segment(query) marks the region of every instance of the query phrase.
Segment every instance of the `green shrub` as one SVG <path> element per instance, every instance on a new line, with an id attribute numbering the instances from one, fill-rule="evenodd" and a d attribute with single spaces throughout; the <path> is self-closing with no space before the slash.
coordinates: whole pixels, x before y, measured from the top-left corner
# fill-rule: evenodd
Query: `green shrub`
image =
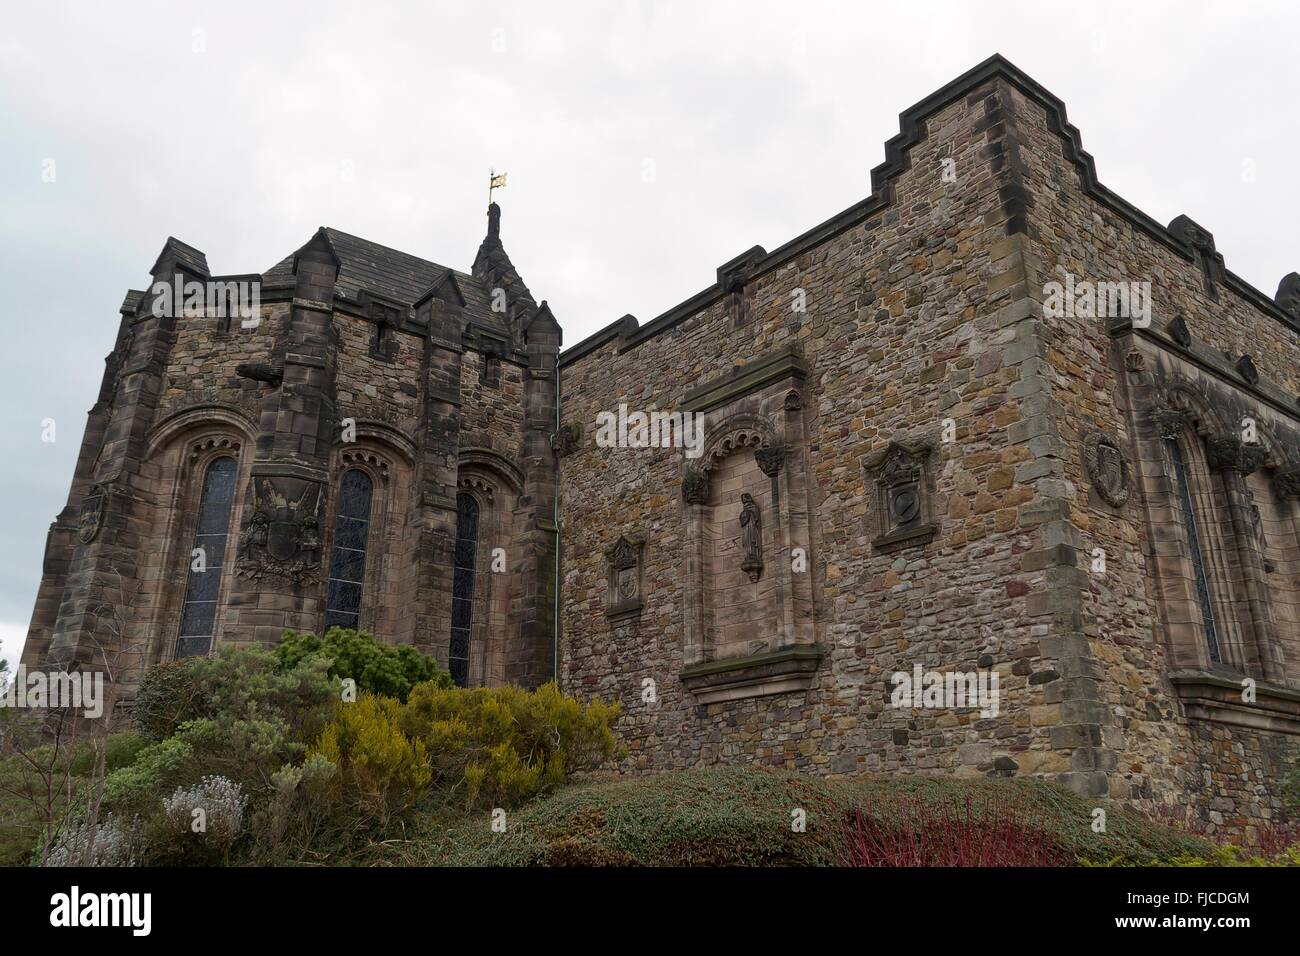
<path id="1" fill-rule="evenodd" d="M 1280 788 L 1281 796 L 1284 808 L 1294 817 L 1300 817 L 1300 769 L 1294 769 L 1283 778 Z"/>
<path id="2" fill-rule="evenodd" d="M 150 865 L 217 865 L 228 861 L 231 848 L 240 834 L 248 801 L 238 784 L 219 776 L 206 776 L 192 787 L 179 787 L 162 801 L 162 811 L 153 815 L 144 827 L 141 854 L 143 861 Z"/>
<path id="3" fill-rule="evenodd" d="M 94 829 L 93 841 L 89 823 L 85 821 L 70 822 L 58 835 L 52 845 L 45 865 L 51 867 L 76 866 L 101 867 L 118 867 L 134 865 L 133 844 L 134 834 L 108 814 L 98 822 Z"/>
<path id="4" fill-rule="evenodd" d="M 105 783 L 105 804 L 123 819 L 152 815 L 165 797 L 177 787 L 196 784 L 203 776 L 218 775 L 228 778 L 255 799 L 271 790 L 273 774 L 287 763 L 297 763 L 330 718 L 339 693 L 338 681 L 327 676 L 327 662 L 313 657 L 283 668 L 273 654 L 260 648 L 227 648 L 214 658 L 192 658 L 179 662 L 188 675 L 182 680 L 174 669 L 155 680 L 156 667 L 147 674 L 144 683 L 152 686 L 154 715 L 159 716 L 150 733 L 156 734 L 179 719 L 168 735 L 140 749 L 132 763 L 110 774 Z"/>
<path id="5" fill-rule="evenodd" d="M 619 704 L 607 705 L 595 700 L 586 705 L 562 694 L 553 682 L 531 693 L 514 686 L 474 689 L 450 688 L 427 682 L 414 688 L 400 718 L 403 731 L 425 743 L 432 761 L 435 788 L 453 791 L 463 786 L 468 805 L 512 806 L 561 784 L 569 773 L 594 767 L 615 754 L 618 745 L 612 729 L 619 713 Z"/>
<path id="6" fill-rule="evenodd" d="M 155 666 L 146 671 L 136 698 L 135 717 L 140 731 L 148 740 L 159 741 L 176 734 L 184 724 L 197 720 L 273 720 L 284 725 L 290 735 L 301 740 L 313 738 L 328 719 L 340 692 L 338 682 L 330 679 L 327 661 L 298 659 L 286 664 L 274 653 L 263 648 L 225 646 L 214 657 L 192 657 Z"/>
<path id="7" fill-rule="evenodd" d="M 312 753 L 299 765 L 284 765 L 272 778 L 273 795 L 252 816 L 250 826 L 253 836 L 253 850 L 256 863 L 278 863 L 305 852 L 314 846 L 321 834 L 330 828 L 333 807 L 336 803 L 336 792 L 333 783 L 339 768 L 322 754 Z"/>
<path id="8" fill-rule="evenodd" d="M 409 739 L 398 726 L 401 705 L 395 699 L 364 694 L 355 702 L 338 704 L 334 720 L 325 727 L 311 752 L 337 766 L 339 773 L 334 782 L 336 798 L 347 808 L 355 808 L 364 819 L 373 819 L 382 829 L 394 818 L 410 810 L 429 784 L 432 775 L 426 748 L 422 741 Z"/>
<path id="9" fill-rule="evenodd" d="M 329 659 L 329 676 L 354 680 L 358 691 L 396 698 L 404 702 L 415 684 L 432 681 L 441 686 L 452 687 L 450 675 L 438 669 L 435 658 L 424 655 L 409 645 L 394 646 L 381 642 L 367 632 L 333 626 L 322 638 L 309 633 L 286 632 L 274 651 L 282 666 L 291 667 L 313 655 Z"/>
<path id="10" fill-rule="evenodd" d="M 420 840 L 388 849 L 389 859 L 404 865 L 463 865 L 834 866 L 842 863 L 849 822 L 858 811 L 890 825 L 916 824 L 918 802 L 939 812 L 989 800 L 1003 800 L 1050 829 L 1052 841 L 1070 860 L 1111 859 L 1141 864 L 1178 857 L 1208 859 L 1213 851 L 1209 843 L 1148 822 L 1129 810 L 1110 806 L 1105 833 L 1091 830 L 1094 802 L 1047 781 L 1032 779 L 958 781 L 890 775 L 829 779 L 791 771 L 738 766 L 709 768 L 591 782 L 565 788 L 511 812 L 505 833 L 495 833 L 477 815 L 458 825 L 423 831 Z M 792 827 L 792 810 L 803 810 L 803 830 Z"/>
<path id="11" fill-rule="evenodd" d="M 137 729 L 146 739 L 157 742 L 168 737 L 185 721 L 198 717 L 206 708 L 207 702 L 201 698 L 202 693 L 200 675 L 205 658 L 191 657 L 156 665 L 145 672 L 135 698 L 133 716 Z"/>
<path id="12" fill-rule="evenodd" d="M 14 709 L 0 709 L 0 774 L 0 866 L 27 864 L 44 845 L 51 825 L 66 828 L 79 820 L 92 796 L 90 788 L 97 761 L 96 740 L 84 739 L 55 748 L 42 733 L 44 721 L 40 713 Z M 110 735 L 104 742 L 106 773 L 130 764 L 146 742 L 133 732 Z"/>
<path id="13" fill-rule="evenodd" d="M 1141 861 L 1116 857 L 1100 862 L 1085 860 L 1080 861 L 1081 865 L 1091 867 L 1112 867 L 1151 866 L 1185 868 L 1214 867 L 1300 867 L 1300 844 L 1293 845 L 1274 855 L 1267 855 L 1257 849 L 1245 848 L 1230 844 L 1213 846 L 1205 853 L 1180 853 L 1172 856 Z"/>

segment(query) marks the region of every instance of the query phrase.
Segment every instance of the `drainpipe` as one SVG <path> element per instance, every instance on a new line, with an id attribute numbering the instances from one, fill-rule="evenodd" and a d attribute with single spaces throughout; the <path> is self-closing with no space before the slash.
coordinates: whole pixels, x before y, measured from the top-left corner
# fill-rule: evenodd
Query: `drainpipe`
<path id="1" fill-rule="evenodd" d="M 557 453 L 555 464 L 555 491 L 553 497 L 553 523 L 555 527 L 554 589 L 553 602 L 553 678 L 559 688 L 560 682 L 558 659 L 560 633 L 561 567 L 560 488 L 560 457 Z M 557 350 L 555 373 L 556 388 L 555 405 L 555 432 L 558 437 L 561 427 L 561 367 L 559 355 Z"/>

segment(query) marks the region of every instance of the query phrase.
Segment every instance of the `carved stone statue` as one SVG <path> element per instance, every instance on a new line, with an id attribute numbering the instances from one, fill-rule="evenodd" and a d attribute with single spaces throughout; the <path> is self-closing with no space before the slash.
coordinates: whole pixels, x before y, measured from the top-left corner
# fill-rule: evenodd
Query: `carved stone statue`
<path id="1" fill-rule="evenodd" d="M 747 572 L 751 581 L 756 583 L 761 576 L 764 564 L 762 553 L 762 518 L 760 510 L 752 495 L 746 493 L 741 495 L 742 509 L 739 518 L 741 529 L 741 543 L 744 556 L 740 568 Z"/>
<path id="2" fill-rule="evenodd" d="M 1266 572 L 1273 573 L 1276 569 L 1268 557 L 1268 543 L 1260 508 L 1253 500 L 1254 496 L 1253 492 L 1247 489 L 1248 496 L 1252 499 L 1249 505 L 1250 511 L 1253 536 Z"/>

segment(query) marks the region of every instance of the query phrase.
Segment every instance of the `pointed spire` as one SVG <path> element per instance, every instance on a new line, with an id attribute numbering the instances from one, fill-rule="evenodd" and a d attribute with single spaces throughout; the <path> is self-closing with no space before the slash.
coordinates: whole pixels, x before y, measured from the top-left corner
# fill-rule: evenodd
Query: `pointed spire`
<path id="1" fill-rule="evenodd" d="M 512 312 L 517 305 L 530 311 L 537 304 L 505 252 L 500 236 L 500 206 L 493 201 L 488 208 L 488 233 L 480 245 L 470 273 L 489 289 L 504 288 Z"/>

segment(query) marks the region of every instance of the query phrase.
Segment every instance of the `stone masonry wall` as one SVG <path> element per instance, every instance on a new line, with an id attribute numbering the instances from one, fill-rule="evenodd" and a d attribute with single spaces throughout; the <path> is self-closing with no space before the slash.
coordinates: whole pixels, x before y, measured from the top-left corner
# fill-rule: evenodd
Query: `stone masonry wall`
<path id="1" fill-rule="evenodd" d="M 1076 575 L 1091 689 L 1103 705 L 1100 715 L 1109 792 L 1251 839 L 1253 827 L 1278 815 L 1277 783 L 1296 762 L 1297 737 L 1188 719 L 1168 678 L 1174 665 L 1169 652 L 1168 614 L 1162 612 L 1162 589 L 1151 560 L 1154 547 L 1186 549 L 1181 532 L 1171 542 L 1163 526 L 1148 523 L 1156 503 L 1147 491 L 1156 486 L 1171 494 L 1167 466 L 1136 438 L 1151 434 L 1149 405 L 1136 397 L 1154 365 L 1169 366 L 1165 348 L 1108 333 L 1106 319 L 1059 316 L 1042 320 L 1043 358 L 1049 370 L 1057 449 L 1041 463 L 1062 485 L 1069 522 L 1065 540 L 1082 575 Z M 1300 336 L 1220 282 L 1211 298 L 1199 266 L 1085 193 L 1079 167 L 1067 157 L 1042 105 L 1014 90 L 1010 101 L 1016 117 L 1021 173 L 1030 197 L 1025 261 L 1035 315 L 1043 315 L 1044 283 L 1072 274 L 1078 280 L 1151 282 L 1153 329 L 1165 330 L 1176 316 L 1183 316 L 1198 340 L 1228 368 L 1241 355 L 1251 353 L 1262 377 L 1294 397 L 1300 390 Z M 1084 464 L 1084 440 L 1095 431 L 1117 437 L 1136 475 L 1126 507 L 1113 507 L 1093 489 Z M 1286 428 L 1286 414 L 1250 401 L 1251 414 Z M 1300 583 L 1281 576 L 1272 586 L 1295 589 Z M 1095 571 L 1093 557 L 1104 555 L 1105 571 Z M 1285 534 L 1282 522 L 1269 529 Z M 1287 675 L 1293 687 L 1300 672 Z M 1292 400 L 1290 426 L 1296 425 Z"/>
<path id="2" fill-rule="evenodd" d="M 581 448 L 562 460 L 562 678 L 569 693 L 619 698 L 626 710 L 620 729 L 630 748 L 627 768 L 662 769 L 740 760 L 830 772 L 899 770 L 957 776 L 1021 773 L 1071 774 L 1074 742 L 1053 737 L 1063 704 L 1045 695 L 1044 684 L 1056 677 L 1039 644 L 1053 637 L 1053 621 L 1035 618 L 1027 594 L 1049 590 L 1044 522 L 1061 514 L 1035 485 L 1036 425 L 1044 410 L 1019 236 L 1022 213 L 1007 160 L 1006 87 L 992 81 L 932 115 L 896 181 L 890 208 L 751 280 L 743 288 L 750 322 L 736 326 L 726 299 L 621 353 L 618 340 L 563 366 L 563 419 L 585 429 Z M 809 691 L 697 706 L 682 687 L 683 530 L 680 451 L 596 448 L 593 439 L 597 413 L 619 407 L 672 409 L 685 392 L 788 343 L 798 345 L 811 371 L 805 401 L 813 501 L 811 553 L 817 641 L 827 650 Z M 889 553 L 872 549 L 879 522 L 862 459 L 900 437 L 939 438 L 945 418 L 956 425 L 952 441 L 939 444 L 931 500 L 939 530 L 927 544 Z M 995 667 L 1001 680 L 1001 713 L 985 720 L 974 710 L 891 709 L 891 674 L 914 666 L 947 671 Z M 644 607 L 632 621 L 606 621 L 604 548 L 628 532 L 645 536 Z M 807 313 L 790 309 L 796 288 L 807 293 Z M 944 159 L 954 160 L 956 182 L 943 180 Z M 644 701 L 645 679 L 654 681 L 656 701 Z"/>

